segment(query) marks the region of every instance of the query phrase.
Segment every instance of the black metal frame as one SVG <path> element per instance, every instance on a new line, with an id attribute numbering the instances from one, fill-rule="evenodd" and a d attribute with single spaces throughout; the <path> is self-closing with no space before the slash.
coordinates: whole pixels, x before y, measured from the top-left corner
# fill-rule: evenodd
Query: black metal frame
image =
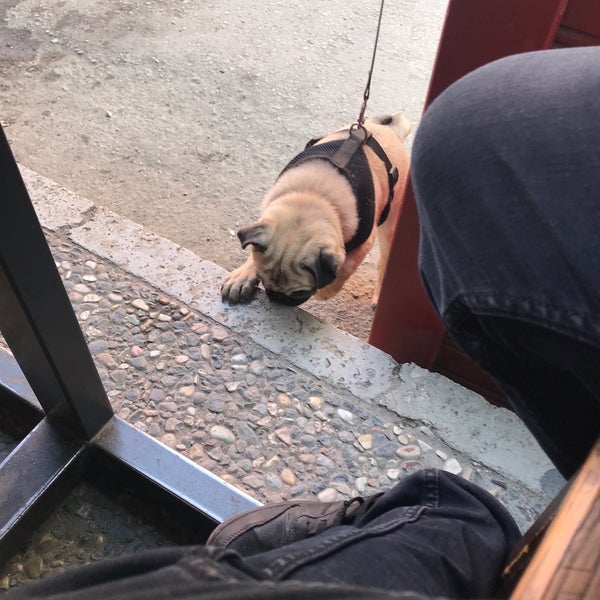
<path id="1" fill-rule="evenodd" d="M 18 412 L 34 427 L 0 466 L 0 564 L 16 553 L 18 548 L 74 482 L 98 460 L 150 485 L 157 495 L 165 495 L 195 513 L 208 528 L 238 512 L 259 505 L 255 500 L 114 415 L 27 191 L 3 130 L 0 125 L 0 329 L 41 408 L 34 403 L 20 373 L 7 355 L 0 354 L 0 403 L 10 414 Z"/>

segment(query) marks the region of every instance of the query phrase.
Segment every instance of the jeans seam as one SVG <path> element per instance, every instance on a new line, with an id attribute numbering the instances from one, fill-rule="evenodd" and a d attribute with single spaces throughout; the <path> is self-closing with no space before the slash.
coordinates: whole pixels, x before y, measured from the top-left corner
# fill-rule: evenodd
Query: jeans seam
<path id="1" fill-rule="evenodd" d="M 424 470 L 425 478 L 423 500 L 423 505 L 431 508 L 435 508 L 439 506 L 440 493 L 439 488 L 439 474 L 437 470 Z"/>
<path id="2" fill-rule="evenodd" d="M 402 518 L 391 523 L 375 527 L 369 527 L 358 530 L 351 535 L 347 535 L 346 532 L 330 537 L 317 546 L 312 546 L 309 553 L 304 553 L 300 556 L 295 556 L 291 554 L 276 559 L 271 566 L 264 570 L 267 575 L 278 580 L 307 564 L 321 558 L 330 553 L 341 549 L 365 538 L 388 533 L 399 527 L 416 520 L 430 507 L 427 506 L 406 507 L 406 513 Z"/>
<path id="3" fill-rule="evenodd" d="M 596 347 L 600 346 L 600 327 L 594 325 L 594 320 L 592 315 L 563 306 L 557 307 L 549 302 L 545 302 L 541 299 L 503 294 L 499 294 L 497 290 L 461 293 L 451 301 L 443 312 L 449 328 L 460 327 L 468 316 L 485 317 L 496 317 L 522 321 L 534 325 L 543 327 Z M 541 307 L 548 311 L 555 313 L 554 317 L 540 314 Z M 581 322 L 580 326 L 564 322 L 576 318 Z M 556 312 L 560 315 L 560 319 L 556 318 Z"/>

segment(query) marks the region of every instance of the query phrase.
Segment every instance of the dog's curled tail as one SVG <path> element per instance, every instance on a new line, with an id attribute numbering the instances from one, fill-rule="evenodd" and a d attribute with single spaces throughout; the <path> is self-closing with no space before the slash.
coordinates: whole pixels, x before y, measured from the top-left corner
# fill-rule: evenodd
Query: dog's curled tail
<path id="1" fill-rule="evenodd" d="M 411 131 L 411 124 L 405 116 L 401 113 L 397 113 L 392 115 L 389 114 L 385 115 L 380 115 L 372 117 L 369 120 L 381 125 L 387 126 L 393 129 L 403 142 Z"/>

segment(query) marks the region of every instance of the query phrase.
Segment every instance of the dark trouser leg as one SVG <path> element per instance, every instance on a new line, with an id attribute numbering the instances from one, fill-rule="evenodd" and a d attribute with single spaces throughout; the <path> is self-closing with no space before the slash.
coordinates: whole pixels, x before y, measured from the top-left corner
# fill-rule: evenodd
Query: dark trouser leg
<path id="1" fill-rule="evenodd" d="M 568 477 L 581 465 L 600 431 L 600 48 L 583 48 L 532 53 L 510 57 L 477 70 L 452 86 L 430 106 L 418 130 L 413 149 L 412 177 L 421 221 L 421 270 L 426 288 L 449 333 L 504 388 L 516 409 L 560 471 Z"/>
<path id="2" fill-rule="evenodd" d="M 270 579 L 352 584 L 395 591 L 410 590 L 428 595 L 450 597 L 487 597 L 493 594 L 509 550 L 519 537 L 519 532 L 512 518 L 496 499 L 468 481 L 441 471 L 423 470 L 406 478 L 385 494 L 353 525 L 333 527 L 314 537 L 245 559 L 247 565 Z"/>
<path id="3" fill-rule="evenodd" d="M 298 597 L 338 597 L 329 592 L 319 596 L 311 595 L 312 587 L 298 589 L 299 584 L 316 583 L 350 585 L 396 592 L 412 590 L 423 594 L 453 598 L 492 597 L 509 550 L 520 535 L 512 518 L 496 499 L 468 481 L 441 471 L 425 470 L 407 477 L 378 499 L 355 524 L 333 527 L 314 537 L 246 558 L 216 547 L 166 549 L 89 565 L 37 583 L 16 593 L 15 598 L 85 599 L 178 597 L 239 598 L 246 592 L 248 598 L 283 598 L 294 589 Z M 341 597 L 380 597 L 375 593 L 362 590 L 353 595 L 340 593 Z M 261 582 L 284 581 L 283 589 Z"/>

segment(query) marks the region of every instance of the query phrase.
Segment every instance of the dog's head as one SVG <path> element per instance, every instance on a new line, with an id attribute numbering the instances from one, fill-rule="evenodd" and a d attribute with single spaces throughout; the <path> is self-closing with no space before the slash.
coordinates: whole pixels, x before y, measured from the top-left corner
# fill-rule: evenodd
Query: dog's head
<path id="1" fill-rule="evenodd" d="M 297 207 L 289 206 L 280 206 L 267 212 L 257 223 L 240 229 L 237 234 L 243 248 L 252 246 L 253 260 L 258 274 L 270 299 L 279 303 L 296 306 L 308 300 L 318 290 L 334 281 L 338 269 L 344 260 L 343 242 L 333 235 L 331 225 L 325 221 L 313 218 Z"/>

